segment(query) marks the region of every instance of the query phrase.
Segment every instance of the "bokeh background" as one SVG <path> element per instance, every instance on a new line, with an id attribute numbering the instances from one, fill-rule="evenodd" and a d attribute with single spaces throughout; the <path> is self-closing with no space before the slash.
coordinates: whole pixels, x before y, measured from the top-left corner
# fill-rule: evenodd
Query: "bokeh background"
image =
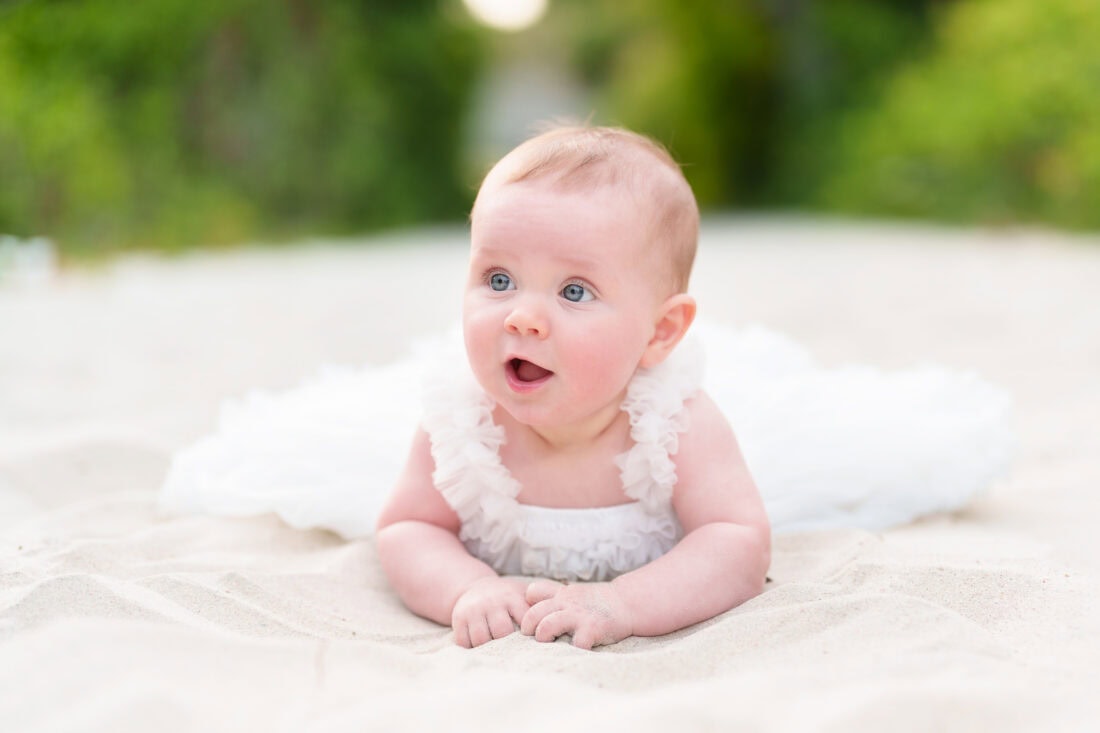
<path id="1" fill-rule="evenodd" d="M 395 227 L 462 221 L 486 167 L 543 119 L 568 118 L 628 126 L 661 139 L 682 162 L 705 211 L 792 210 L 989 225 L 1033 225 L 1100 230 L 1100 4 L 1094 0 L 659 0 L 268 0 L 8 0 L 0 4 L 0 236 L 50 238 L 68 258 L 93 257 L 131 249 L 175 250 L 314 237 L 349 237 Z"/>

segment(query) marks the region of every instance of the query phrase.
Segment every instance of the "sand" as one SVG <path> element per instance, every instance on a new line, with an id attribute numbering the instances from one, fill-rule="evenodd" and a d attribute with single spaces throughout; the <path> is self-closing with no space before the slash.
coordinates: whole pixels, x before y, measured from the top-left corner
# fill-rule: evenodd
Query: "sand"
<path id="1" fill-rule="evenodd" d="M 371 542 L 290 529 L 273 518 L 170 517 L 157 512 L 156 496 L 172 453 L 213 428 L 220 402 L 255 388 L 287 388 L 326 364 L 382 363 L 400 356 L 416 338 L 443 330 L 456 319 L 463 265 L 462 231 L 443 229 L 394 234 L 365 245 L 320 242 L 291 248 L 191 255 L 173 260 L 132 256 L 95 269 L 67 269 L 51 277 L 0 280 L 0 731 L 689 730 L 893 731 L 960 730 L 1094 730 L 1100 717 L 1100 545 L 1095 528 L 1100 509 L 1100 241 L 1032 231 L 966 231 L 792 219 L 713 219 L 706 222 L 694 289 L 706 318 L 735 325 L 759 323 L 795 337 L 825 363 L 866 362 L 892 368 L 933 361 L 976 371 L 1014 394 L 1019 449 L 1012 473 L 963 512 L 876 533 L 852 529 L 776 537 L 770 587 L 763 595 L 713 620 L 662 638 L 634 639 L 591 653 L 515 635 L 471 651 L 454 647 L 444 629 L 407 613 L 384 582 Z"/>

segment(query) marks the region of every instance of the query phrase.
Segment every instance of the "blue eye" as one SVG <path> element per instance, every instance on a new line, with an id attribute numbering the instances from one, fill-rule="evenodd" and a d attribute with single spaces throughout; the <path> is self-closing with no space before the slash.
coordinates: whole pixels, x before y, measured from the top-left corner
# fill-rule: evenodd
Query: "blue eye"
<path id="1" fill-rule="evenodd" d="M 493 291 L 506 291 L 514 288 L 511 278 L 507 274 L 500 272 L 494 272 L 489 278 L 489 285 Z"/>
<path id="2" fill-rule="evenodd" d="M 593 299 L 593 295 L 582 285 L 575 283 L 569 283 L 562 289 L 561 294 L 565 299 L 571 302 L 585 302 Z"/>

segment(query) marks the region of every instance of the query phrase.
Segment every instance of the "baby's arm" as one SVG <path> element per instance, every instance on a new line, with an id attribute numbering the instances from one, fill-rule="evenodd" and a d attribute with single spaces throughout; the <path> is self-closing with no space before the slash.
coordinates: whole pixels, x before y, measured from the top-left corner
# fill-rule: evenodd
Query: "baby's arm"
<path id="1" fill-rule="evenodd" d="M 679 450 L 674 457 L 678 479 L 672 503 L 686 535 L 668 554 L 645 566 L 606 583 L 584 583 L 562 586 L 543 581 L 530 585 L 526 598 L 533 606 L 522 622 L 522 631 L 544 642 L 569 632 L 575 645 L 587 648 L 616 642 L 630 635 L 649 636 L 666 634 L 724 612 L 761 593 L 770 561 L 770 531 L 763 505 L 728 423 L 711 399 L 702 393 L 686 405 L 690 415 L 690 430 L 680 436 Z"/>
<path id="2" fill-rule="evenodd" d="M 377 523 L 376 540 L 380 562 L 391 584 L 407 607 L 418 615 L 454 628 L 456 643 L 470 648 L 511 633 L 529 608 L 524 596 L 527 583 L 516 578 L 502 578 L 489 566 L 470 555 L 458 538 L 459 518 L 432 484 L 431 475 L 434 467 L 427 435 L 418 430 L 404 470 Z"/>

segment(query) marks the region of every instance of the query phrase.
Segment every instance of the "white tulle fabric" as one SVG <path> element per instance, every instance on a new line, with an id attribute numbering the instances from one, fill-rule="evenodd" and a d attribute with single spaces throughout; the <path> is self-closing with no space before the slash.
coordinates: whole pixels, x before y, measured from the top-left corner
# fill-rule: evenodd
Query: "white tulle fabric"
<path id="1" fill-rule="evenodd" d="M 681 538 L 682 530 L 670 504 L 677 477 L 671 455 L 676 453 L 680 433 L 687 427 L 685 400 L 699 389 L 702 365 L 695 344 L 685 344 L 671 357 L 655 368 L 639 370 L 629 385 L 623 409 L 629 414 L 633 447 L 616 458 L 628 503 L 600 508 L 566 509 L 524 505 L 517 502 L 521 487 L 501 461 L 499 450 L 505 438 L 502 428 L 493 422 L 494 403 L 479 387 L 468 369 L 452 369 L 427 390 L 422 424 L 430 438 L 435 465 L 434 484 L 461 520 L 460 538 L 470 552 L 502 574 L 542 576 L 562 580 L 605 580 L 641 566 L 666 553 Z M 465 360 L 459 352 L 444 361 Z"/>
<path id="2" fill-rule="evenodd" d="M 169 511 L 241 516 L 273 512 L 295 527 L 323 527 L 350 538 L 370 535 L 379 508 L 395 482 L 421 414 L 422 374 L 449 370 L 446 380 L 432 375 L 424 423 L 432 431 L 437 485 L 464 522 L 464 539 L 479 556 L 498 557 L 501 570 L 559 577 L 579 551 L 592 554 L 593 575 L 616 573 L 673 545 L 681 532 L 667 508 L 676 477 L 671 459 L 682 431 L 682 401 L 697 382 L 702 361 L 697 350 L 680 347 L 667 367 L 636 376 L 626 402 L 637 447 L 618 458 L 625 491 L 634 502 L 604 509 L 548 510 L 516 504 L 517 485 L 499 461 L 500 429 L 492 423 L 489 403 L 472 379 L 454 338 L 422 348 L 404 361 L 387 367 L 328 368 L 302 385 L 283 392 L 256 392 L 223 407 L 216 431 L 175 455 L 161 494 L 162 506 Z M 956 510 L 1006 472 L 1013 448 L 1008 395 L 973 375 L 931 365 L 892 373 L 861 365 L 821 369 L 802 348 L 782 336 L 762 328 L 734 329 L 697 324 L 692 330 L 708 361 L 702 386 L 730 419 L 777 533 L 845 527 L 880 529 L 932 512 Z"/>
<path id="3" fill-rule="evenodd" d="M 703 386 L 728 417 L 763 497 L 773 528 L 779 532 L 848 528 L 882 529 L 923 515 L 959 509 L 1008 471 L 1015 443 L 1011 425 L 1011 400 L 1008 394 L 974 374 L 928 364 L 893 373 L 861 364 L 824 369 L 816 365 L 806 350 L 777 333 L 756 326 L 739 332 L 703 324 L 698 330 L 710 364 Z"/>

